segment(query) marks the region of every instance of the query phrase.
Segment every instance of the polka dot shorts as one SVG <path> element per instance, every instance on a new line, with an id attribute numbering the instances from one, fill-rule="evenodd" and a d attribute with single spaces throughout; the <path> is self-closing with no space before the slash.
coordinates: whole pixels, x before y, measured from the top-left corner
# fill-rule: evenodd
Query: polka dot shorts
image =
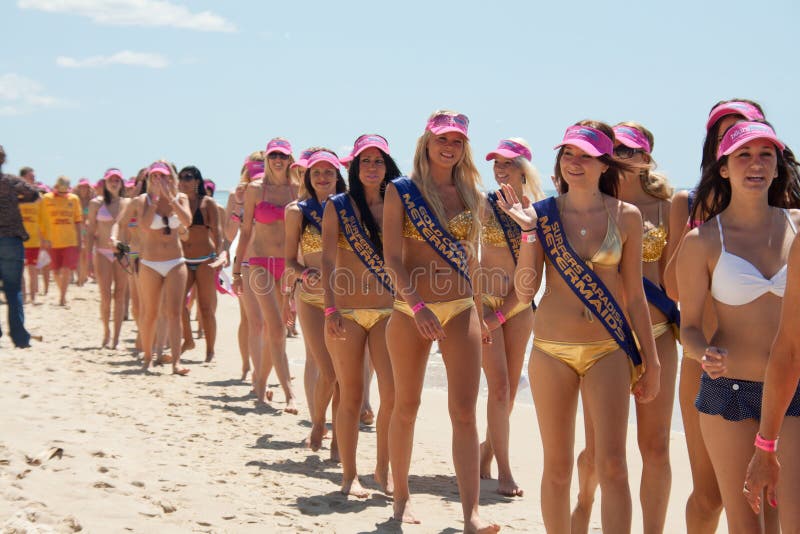
<path id="1" fill-rule="evenodd" d="M 739 421 L 747 419 L 753 419 L 760 420 L 763 386 L 763 382 L 748 381 L 723 377 L 712 379 L 705 373 L 703 373 L 699 392 L 695 401 L 695 407 L 702 413 L 713 415 L 720 415 L 728 421 Z M 786 413 L 787 416 L 800 416 L 800 387 L 797 388 Z"/>

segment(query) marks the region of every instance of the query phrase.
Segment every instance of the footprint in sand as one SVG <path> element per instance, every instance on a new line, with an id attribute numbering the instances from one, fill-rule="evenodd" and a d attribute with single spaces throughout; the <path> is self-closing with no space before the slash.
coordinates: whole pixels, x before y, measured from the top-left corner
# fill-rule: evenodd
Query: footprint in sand
<path id="1" fill-rule="evenodd" d="M 108 483 L 104 481 L 98 481 L 93 484 L 94 489 L 95 488 L 102 489 L 113 489 L 114 487 L 113 485 Z"/>

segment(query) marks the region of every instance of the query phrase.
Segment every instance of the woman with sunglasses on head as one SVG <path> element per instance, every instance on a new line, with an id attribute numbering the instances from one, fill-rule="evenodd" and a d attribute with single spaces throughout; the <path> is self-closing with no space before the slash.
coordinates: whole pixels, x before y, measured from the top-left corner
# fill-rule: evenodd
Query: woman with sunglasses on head
<path id="1" fill-rule="evenodd" d="M 465 532 L 497 532 L 499 527 L 480 518 L 478 510 L 480 486 L 478 436 L 476 422 L 476 406 L 481 370 L 481 342 L 490 343 L 491 336 L 483 319 L 479 287 L 473 289 L 472 275 L 478 270 L 477 244 L 480 228 L 481 195 L 478 189 L 480 177 L 473 161 L 467 135 L 468 118 L 464 115 L 449 111 L 437 111 L 429 117 L 424 133 L 417 142 L 411 178 L 400 178 L 387 185 L 383 216 L 383 239 L 385 266 L 397 293 L 386 334 L 396 393 L 389 431 L 391 469 L 394 480 L 394 519 L 410 523 L 419 523 L 411 508 L 408 480 L 413 442 L 414 424 L 419 406 L 426 365 L 433 340 L 437 340 L 446 369 L 448 382 L 448 404 L 452 427 L 453 458 L 463 512 Z"/>
<path id="2" fill-rule="evenodd" d="M 248 314 L 249 321 L 259 320 L 264 333 L 258 364 L 255 366 L 253 380 L 255 392 L 258 402 L 265 402 L 267 379 L 273 364 L 285 395 L 286 403 L 284 412 L 297 414 L 285 348 L 286 332 L 284 317 L 288 303 L 283 292 L 283 282 L 285 242 L 284 220 L 285 206 L 297 197 L 297 186 L 291 179 L 290 166 L 293 161 L 290 142 L 281 138 L 273 138 L 267 145 L 264 177 L 259 181 L 249 184 L 245 192 L 245 204 L 240 237 L 233 268 L 234 281 L 239 288 L 245 285 L 244 291 L 251 291 L 256 298 L 260 315 L 258 319 L 252 314 Z M 241 263 L 249 249 L 248 279 L 244 281 Z"/>
<path id="3" fill-rule="evenodd" d="M 186 375 L 190 370 L 180 367 L 181 331 L 181 322 L 187 274 L 178 230 L 182 225 L 187 227 L 191 224 L 192 218 L 187 197 L 178 191 L 177 174 L 171 164 L 159 161 L 148 167 L 147 192 L 132 200 L 132 217 L 136 219 L 140 233 L 139 287 L 142 306 L 140 324 L 143 354 L 143 370 L 148 371 L 151 363 L 156 333 L 156 324 L 160 312 L 165 316 L 171 350 L 173 374 Z"/>
<path id="4" fill-rule="evenodd" d="M 377 459 L 374 474 L 375 481 L 385 493 L 392 494 L 393 485 L 389 469 L 389 448 L 388 431 L 395 395 L 391 365 L 386 344 L 386 323 L 392 312 L 394 289 L 384 269 L 382 231 L 385 186 L 401 174 L 390 154 L 387 140 L 378 134 L 365 134 L 356 139 L 351 153 L 341 161 L 348 165 L 349 191 L 335 196 L 326 204 L 323 225 L 322 283 L 325 290 L 325 341 L 331 353 L 340 391 L 340 402 L 337 410 L 336 429 L 343 472 L 342 493 L 361 498 L 369 496 L 358 480 L 356 455 L 360 420 L 363 404 L 365 353 L 366 348 L 378 376 L 378 386 L 381 400 L 377 420 Z M 331 162 L 319 164 L 329 173 L 337 168 L 335 160 L 328 158 Z M 313 170 L 316 155 L 312 155 L 310 162 Z"/>
<path id="5" fill-rule="evenodd" d="M 330 150 L 321 147 L 303 155 L 295 165 L 306 169 L 300 200 L 292 203 L 286 208 L 286 243 L 285 252 L 287 265 L 286 280 L 288 286 L 296 287 L 297 309 L 306 349 L 306 393 L 313 427 L 305 443 L 313 451 L 320 450 L 326 430 L 326 417 L 328 406 L 333 399 L 332 415 L 335 422 L 339 400 L 336 376 L 332 360 L 324 339 L 325 318 L 324 313 L 324 287 L 321 280 L 323 247 L 321 231 L 323 211 L 328 197 L 346 190 L 345 182 L 338 170 L 338 161 Z M 339 457 L 337 434 L 335 428 L 331 447 L 331 459 L 338 461 Z M 332 154 L 328 161 L 336 161 L 336 168 L 331 170 L 330 165 L 323 165 L 326 161 L 320 153 Z M 319 152 L 313 159 L 309 158 Z"/>
<path id="6" fill-rule="evenodd" d="M 611 127 L 599 121 L 582 121 L 567 128 L 556 158 L 555 173 L 561 194 L 531 206 L 526 198 L 520 201 L 512 188 L 504 184 L 499 204 L 522 228 L 520 255 L 515 272 L 515 288 L 519 299 L 528 303 L 540 286 L 542 271 L 546 269 L 547 288 L 537 310 L 529 372 L 543 446 L 542 513 L 546 529 L 551 532 L 570 532 L 570 485 L 572 473 L 575 420 L 579 391 L 594 422 L 595 463 L 602 494 L 602 523 L 604 532 L 631 532 L 631 504 L 626 455 L 627 417 L 631 387 L 638 402 L 649 402 L 658 394 L 660 368 L 642 283 L 642 218 L 638 208 L 617 199 L 620 173 L 634 168 L 614 157 L 614 133 Z M 634 331 L 642 348 L 643 356 L 635 345 Z"/>
<path id="7" fill-rule="evenodd" d="M 487 438 L 481 445 L 481 478 L 491 478 L 491 461 L 496 456 L 498 465 L 498 493 L 507 496 L 522 496 L 523 491 L 514 480 L 509 462 L 509 420 L 520 379 L 526 349 L 533 325 L 534 312 L 531 304 L 517 299 L 511 277 L 518 259 L 520 243 L 520 227 L 497 206 L 497 193 L 489 193 L 483 211 L 484 217 L 481 234 L 481 272 L 485 280 L 483 297 L 484 319 L 492 333 L 493 343 L 483 345 L 483 367 L 489 391 L 487 405 Z M 521 138 L 509 138 L 500 141 L 497 148 L 486 156 L 487 161 L 493 160 L 494 177 L 498 185 L 509 184 L 520 198 L 524 195 L 535 202 L 544 199 L 538 172 L 532 165 L 530 146 Z"/>
<path id="8" fill-rule="evenodd" d="M 704 172 L 696 191 L 696 202 L 690 215 L 691 219 L 709 216 L 708 223 L 687 233 L 678 253 L 677 276 L 682 312 L 681 333 L 687 356 L 696 358 L 703 370 L 695 406 L 699 412 L 700 428 L 718 482 L 730 532 L 773 532 L 779 531 L 773 508 L 763 508 L 763 517 L 753 515 L 742 495 L 746 469 L 758 431 L 763 381 L 771 346 L 778 329 L 786 281 L 786 268 L 789 246 L 796 235 L 800 212 L 794 209 L 800 202 L 800 183 L 794 158 L 777 137 L 769 124 L 762 121 L 739 121 L 725 131 L 717 152 L 717 162 Z M 704 305 L 709 295 L 712 300 L 717 324 L 716 331 L 709 337 L 704 331 Z M 788 415 L 800 415 L 799 399 L 789 408 Z"/>
<path id="9" fill-rule="evenodd" d="M 103 196 L 90 200 L 89 211 L 86 219 L 88 224 L 86 245 L 89 250 L 94 250 L 94 269 L 100 293 L 100 316 L 103 329 L 103 339 L 101 347 L 117 348 L 124 314 L 124 300 L 128 282 L 126 270 L 115 258 L 115 244 L 111 239 L 113 226 L 124 210 L 129 200 L 122 198 L 123 176 L 119 169 L 112 168 L 105 171 Z M 114 307 L 113 321 L 114 325 L 113 342 L 109 325 L 111 314 L 112 299 Z"/>
<path id="10" fill-rule="evenodd" d="M 178 176 L 180 190 L 187 198 L 192 216 L 192 221 L 188 228 L 188 236 L 182 243 L 187 269 L 186 296 L 195 285 L 199 313 L 205 335 L 206 347 L 205 361 L 209 362 L 213 360 L 216 335 L 216 279 L 218 268 L 225 262 L 226 254 L 222 237 L 218 211 L 216 202 L 206 194 L 205 182 L 199 169 L 193 165 L 182 168 Z M 182 352 L 194 348 L 188 306 L 183 306 L 183 341 Z"/>
<path id="11" fill-rule="evenodd" d="M 686 521 L 688 534 L 710 534 L 716 531 L 722 508 L 722 501 L 719 488 L 707 450 L 701 434 L 698 413 L 694 403 L 699 389 L 702 370 L 698 358 L 691 357 L 685 344 L 680 365 L 678 395 L 692 475 L 693 488 L 686 504 Z M 669 240 L 666 251 L 669 260 L 664 272 L 663 283 L 670 298 L 679 301 L 676 274 L 676 254 L 685 235 L 692 229 L 702 224 L 706 219 L 705 209 L 701 209 L 695 219 L 689 219 L 696 197 L 696 191 L 679 191 L 672 198 L 669 220 Z M 760 105 L 750 100 L 735 99 L 719 102 L 712 107 L 706 123 L 706 136 L 702 147 L 701 175 L 715 164 L 717 149 L 724 133 L 731 125 L 740 120 L 764 119 L 764 115 Z M 711 298 L 707 298 L 703 313 L 703 328 L 706 336 L 711 336 L 716 328 L 716 319 Z"/>
<path id="12" fill-rule="evenodd" d="M 677 350 L 675 332 L 680 327 L 679 314 L 675 302 L 668 298 L 662 288 L 663 271 L 667 258 L 665 251 L 668 241 L 668 235 L 671 189 L 664 176 L 653 172 L 655 163 L 651 156 L 654 140 L 652 133 L 638 122 L 624 122 L 614 126 L 615 142 L 614 153 L 616 157 L 634 165 L 633 169 L 622 172 L 619 184 L 619 199 L 638 208 L 644 221 L 642 240 L 642 268 L 644 276 L 645 294 L 648 300 L 653 333 L 661 367 L 661 388 L 655 400 L 645 404 L 636 404 L 637 435 L 643 466 L 639 495 L 643 513 L 643 533 L 663 533 L 671 484 L 671 472 L 669 454 L 670 429 L 677 369 Z M 580 487 L 577 504 L 572 517 L 572 532 L 587 532 L 597 484 L 594 459 L 594 428 L 590 410 L 585 409 L 586 450 L 579 454 L 577 462 Z"/>

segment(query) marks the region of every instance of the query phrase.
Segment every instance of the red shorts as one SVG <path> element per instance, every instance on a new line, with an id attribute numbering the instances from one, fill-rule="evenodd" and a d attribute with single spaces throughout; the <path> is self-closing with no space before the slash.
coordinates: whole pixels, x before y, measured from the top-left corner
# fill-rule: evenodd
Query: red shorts
<path id="1" fill-rule="evenodd" d="M 50 266 L 52 270 L 58 270 L 62 268 L 73 270 L 77 269 L 79 256 L 79 250 L 77 246 L 71 246 L 73 247 L 54 248 L 50 249 L 49 253 L 51 258 Z"/>
<path id="2" fill-rule="evenodd" d="M 25 254 L 25 260 L 24 264 L 27 266 L 36 265 L 38 261 L 39 252 L 40 248 L 37 247 L 24 248 Z"/>

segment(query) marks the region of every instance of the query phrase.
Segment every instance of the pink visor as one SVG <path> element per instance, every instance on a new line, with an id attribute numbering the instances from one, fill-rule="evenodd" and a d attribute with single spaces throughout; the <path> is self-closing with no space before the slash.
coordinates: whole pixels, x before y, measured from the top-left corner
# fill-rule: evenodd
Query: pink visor
<path id="1" fill-rule="evenodd" d="M 574 125 L 567 128 L 562 142 L 554 147 L 554 150 L 566 145 L 574 146 L 582 150 L 593 157 L 598 157 L 605 154 L 611 156 L 613 153 L 613 142 L 606 134 L 601 131 L 591 127 L 578 125 Z"/>
<path id="2" fill-rule="evenodd" d="M 308 168 L 312 168 L 315 164 L 326 162 L 332 165 L 334 168 L 339 169 L 341 165 L 339 160 L 337 156 L 332 153 L 328 151 L 323 150 L 319 150 L 311 154 L 307 161 Z"/>
<path id="3" fill-rule="evenodd" d="M 124 177 L 119 169 L 110 169 L 105 172 L 105 173 L 102 180 L 106 180 L 114 176 L 115 176 L 124 181 Z"/>
<path id="4" fill-rule="evenodd" d="M 718 105 L 712 109 L 706 124 L 707 131 L 722 118 L 729 115 L 740 115 L 749 121 L 757 119 L 764 119 L 763 115 L 756 107 L 749 103 L 738 101 L 733 101 Z"/>
<path id="5" fill-rule="evenodd" d="M 729 155 L 742 146 L 756 139 L 764 139 L 770 141 L 781 151 L 785 150 L 785 145 L 778 139 L 773 129 L 769 126 L 765 124 L 756 122 L 743 122 L 745 121 L 734 124 L 726 131 L 719 145 L 717 153 L 717 161 L 724 156 Z"/>
<path id="6" fill-rule="evenodd" d="M 273 152 L 279 152 L 288 155 L 292 155 L 292 149 L 291 145 L 288 140 L 278 139 L 273 139 L 268 142 L 266 149 L 266 154 L 269 154 Z"/>
<path id="7" fill-rule="evenodd" d="M 439 135 L 450 132 L 457 132 L 462 134 L 468 139 L 468 131 L 469 121 L 468 117 L 462 114 L 453 115 L 451 114 L 440 114 L 433 117 L 427 122 L 426 129 L 437 135 Z"/>
<path id="8" fill-rule="evenodd" d="M 510 139 L 502 139 L 499 143 L 497 148 L 486 156 L 486 161 L 494 159 L 499 156 L 511 159 L 519 157 L 523 157 L 529 161 L 532 159 L 531 151 L 525 146 Z"/>
<path id="9" fill-rule="evenodd" d="M 350 154 L 340 159 L 341 163 L 345 165 L 349 164 L 354 159 L 362 152 L 367 149 L 372 147 L 377 148 L 387 155 L 390 154 L 387 140 L 382 136 L 375 134 L 366 134 L 359 137 L 356 141 Z"/>
<path id="10" fill-rule="evenodd" d="M 96 182 L 93 186 L 95 188 L 103 187 L 104 185 L 105 180 L 106 179 L 102 178 Z"/>
<path id="11" fill-rule="evenodd" d="M 264 161 L 254 161 L 248 158 L 245 162 L 245 166 L 247 170 L 248 177 L 253 181 L 257 177 L 263 176 L 265 171 L 265 166 Z"/>
<path id="12" fill-rule="evenodd" d="M 205 180 L 204 182 L 204 186 L 206 189 L 210 189 L 213 193 L 215 191 L 216 187 L 214 182 L 210 180 Z"/>
<path id="13" fill-rule="evenodd" d="M 169 167 L 165 164 L 160 162 L 156 162 L 151 165 L 148 169 L 148 174 L 159 173 L 167 176 L 171 176 L 171 171 Z"/>
<path id="14" fill-rule="evenodd" d="M 292 169 L 297 167 L 308 168 L 308 158 L 315 152 L 312 150 L 304 150 L 301 154 L 300 158 L 295 162 L 290 165 Z"/>
<path id="15" fill-rule="evenodd" d="M 625 146 L 631 148 L 644 150 L 648 155 L 651 151 L 651 146 L 646 136 L 639 129 L 628 126 L 618 125 L 613 128 L 616 140 Z"/>
<path id="16" fill-rule="evenodd" d="M 76 187 L 85 186 L 91 187 L 92 185 L 89 181 L 89 180 L 85 178 L 81 178 L 78 182 L 76 186 Z"/>
<path id="17" fill-rule="evenodd" d="M 136 183 L 135 180 L 129 180 L 124 182 L 124 186 L 127 188 L 130 188 L 135 187 Z"/>

